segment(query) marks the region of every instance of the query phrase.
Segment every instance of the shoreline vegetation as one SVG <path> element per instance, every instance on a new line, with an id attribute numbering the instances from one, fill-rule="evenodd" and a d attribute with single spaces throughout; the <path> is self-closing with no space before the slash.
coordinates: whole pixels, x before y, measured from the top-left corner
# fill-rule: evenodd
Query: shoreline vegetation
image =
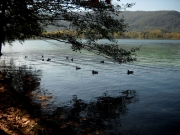
<path id="1" fill-rule="evenodd" d="M 150 31 L 140 32 L 134 32 L 136 31 L 132 32 L 126 32 L 123 36 L 123 38 L 132 39 L 166 39 L 179 40 L 180 38 L 180 33 L 176 32 L 170 32 L 164 33 L 163 31 L 159 30 L 148 30 Z"/>
<path id="2" fill-rule="evenodd" d="M 115 33 L 114 36 L 115 39 L 164 39 L 179 40 L 180 38 L 180 33 L 178 32 L 163 32 L 163 30 L 151 30 L 143 32 L 132 31 L 126 32 L 122 34 L 120 33 Z M 76 31 L 60 30 L 59 31 L 45 32 L 44 31 L 43 35 L 46 36 L 57 38 L 60 36 L 65 35 L 69 35 L 76 36 L 80 38 L 85 39 L 85 36 L 83 34 L 77 35 L 78 33 Z M 101 38 L 101 35 L 100 36 Z"/>

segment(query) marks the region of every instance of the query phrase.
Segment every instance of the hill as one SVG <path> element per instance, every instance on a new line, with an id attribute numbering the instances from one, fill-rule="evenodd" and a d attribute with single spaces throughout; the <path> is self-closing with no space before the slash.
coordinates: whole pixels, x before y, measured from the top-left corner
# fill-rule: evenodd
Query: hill
<path id="1" fill-rule="evenodd" d="M 124 11 L 121 13 L 121 17 L 122 15 L 125 17 L 126 21 L 129 25 L 128 31 L 144 32 L 150 30 L 160 30 L 164 33 L 173 32 L 180 32 L 180 12 L 174 11 Z M 55 28 L 52 26 L 47 26 L 49 27 L 45 29 L 48 31 L 57 31 L 57 28 Z M 66 26 L 70 23 L 66 21 L 60 21 L 61 25 Z M 82 11 L 81 14 L 83 14 Z"/>
<path id="2" fill-rule="evenodd" d="M 125 17 L 127 23 L 128 23 L 130 27 L 129 26 L 129 31 L 139 31 L 141 32 L 149 30 L 161 30 L 164 32 L 180 32 L 180 12 L 174 11 L 125 11 L 121 14 Z"/>

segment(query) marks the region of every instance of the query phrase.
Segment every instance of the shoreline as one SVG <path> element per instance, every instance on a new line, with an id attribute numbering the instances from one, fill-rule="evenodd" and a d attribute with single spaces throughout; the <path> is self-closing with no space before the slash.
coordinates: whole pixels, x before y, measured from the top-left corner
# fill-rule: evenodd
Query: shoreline
<path id="1" fill-rule="evenodd" d="M 42 110 L 41 110 L 43 106 L 43 101 L 46 101 L 51 97 L 47 95 L 41 96 L 39 96 L 36 94 L 31 93 L 36 90 L 39 85 L 38 76 L 31 71 L 24 71 L 27 69 L 14 68 L 8 65 L 6 70 L 6 64 L 4 69 L 1 64 L 0 79 L 0 134 L 3 135 L 42 135 L 46 134 L 51 135 L 62 134 L 66 135 L 66 128 L 62 129 L 61 129 L 59 124 L 57 124 L 54 120 L 53 115 L 47 115 L 43 114 Z M 14 84 L 18 86 L 18 83 L 22 83 L 22 90 L 17 87 L 18 88 L 13 88 L 12 84 L 13 80 L 16 81 L 17 79 L 17 83 Z M 38 102 L 38 103 L 33 100 L 33 97 L 39 97 L 42 102 Z M 19 75 L 22 80 L 18 80 L 17 75 Z M 58 131 L 57 133 L 55 132 Z"/>

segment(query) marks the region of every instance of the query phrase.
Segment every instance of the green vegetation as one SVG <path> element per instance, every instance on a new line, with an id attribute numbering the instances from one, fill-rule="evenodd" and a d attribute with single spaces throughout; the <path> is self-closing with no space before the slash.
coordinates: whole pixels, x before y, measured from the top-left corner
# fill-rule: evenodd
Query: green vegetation
<path id="1" fill-rule="evenodd" d="M 114 33 L 114 38 L 119 39 L 123 38 L 134 39 L 180 39 L 180 33 L 176 32 L 167 32 L 167 33 L 161 30 L 148 30 L 150 31 L 140 32 L 132 31 L 126 32 L 122 34 L 118 33 Z M 65 35 L 71 35 L 73 36 L 77 34 L 77 32 L 76 31 L 68 30 L 70 31 L 66 30 L 58 30 L 60 31 L 46 32 L 43 33 L 46 38 L 46 36 L 57 38 L 58 40 L 58 34 Z M 80 34 L 82 35 L 78 35 L 80 36 L 78 37 L 85 38 L 84 34 Z M 99 37 L 102 37 L 102 35 L 99 35 Z"/>
<path id="2" fill-rule="evenodd" d="M 130 32 L 125 32 L 123 36 L 121 36 L 115 35 L 115 38 L 123 38 L 138 39 L 180 39 L 180 33 L 176 32 L 170 32 L 166 33 L 161 30 L 148 30 L 150 31 L 140 32 L 134 32 L 136 31 Z"/>

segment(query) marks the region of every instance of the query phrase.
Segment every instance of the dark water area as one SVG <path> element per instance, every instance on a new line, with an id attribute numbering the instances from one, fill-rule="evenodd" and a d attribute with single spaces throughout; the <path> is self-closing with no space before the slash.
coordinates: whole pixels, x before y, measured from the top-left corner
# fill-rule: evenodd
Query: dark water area
<path id="1" fill-rule="evenodd" d="M 118 40 L 118 44 L 120 44 L 122 48 L 130 49 L 132 47 L 140 47 L 140 51 L 136 53 L 137 61 L 132 63 L 119 64 L 105 58 L 86 51 L 78 52 L 74 52 L 70 49 L 70 45 L 53 41 L 28 40 L 22 45 L 16 42 L 11 47 L 7 45 L 3 47 L 3 55 L 0 60 L 2 65 L 3 62 L 10 63 L 10 60 L 14 62 L 16 66 L 27 66 L 30 68 L 41 71 L 42 73 L 39 89 L 48 93 L 53 97 L 53 101 L 48 109 L 44 109 L 44 112 L 57 109 L 67 118 L 74 118 L 88 119 L 91 124 L 87 124 L 87 119 L 85 124 L 91 127 L 95 134 L 111 134 L 150 135 L 169 135 L 171 134 L 176 135 L 180 134 L 180 52 L 180 40 Z M 128 75 L 126 70 L 131 70 L 135 72 Z M 92 74 L 92 70 L 98 71 L 98 74 Z M 76 66 L 80 67 L 82 69 L 76 70 Z M 100 40 L 101 43 L 106 42 L 105 40 Z M 99 63 L 104 59 L 105 63 Z M 71 111 L 75 108 L 79 110 Z M 47 61 L 48 57 L 52 60 Z M 83 123 L 81 119 L 81 124 Z"/>

